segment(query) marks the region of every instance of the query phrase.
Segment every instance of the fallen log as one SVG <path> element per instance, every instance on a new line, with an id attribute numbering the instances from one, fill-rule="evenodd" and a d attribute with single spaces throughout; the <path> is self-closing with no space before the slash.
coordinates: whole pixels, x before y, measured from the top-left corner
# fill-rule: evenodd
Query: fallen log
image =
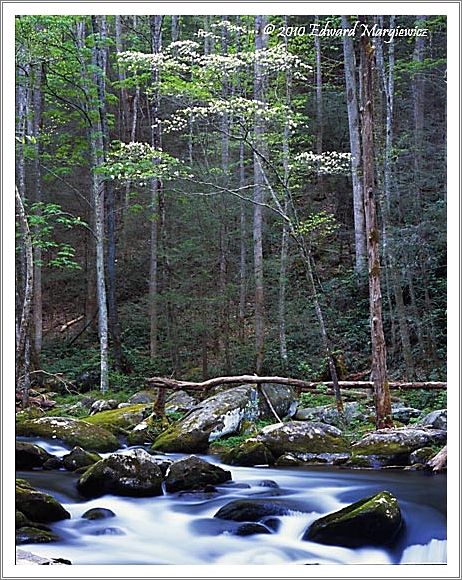
<path id="1" fill-rule="evenodd" d="M 320 387 L 324 386 L 329 388 L 333 388 L 333 383 L 328 381 L 306 381 L 289 377 L 246 375 L 234 376 L 217 377 L 201 382 L 182 381 L 170 378 L 162 377 L 155 377 L 147 378 L 146 381 L 150 386 L 162 389 L 183 390 L 206 390 L 217 386 L 226 385 L 236 385 L 249 383 L 254 384 L 271 383 L 292 386 L 302 391 L 309 390 L 315 390 Z M 392 389 L 447 389 L 447 382 L 390 382 L 388 386 Z M 339 385 L 341 389 L 373 389 L 373 381 L 339 381 Z"/>

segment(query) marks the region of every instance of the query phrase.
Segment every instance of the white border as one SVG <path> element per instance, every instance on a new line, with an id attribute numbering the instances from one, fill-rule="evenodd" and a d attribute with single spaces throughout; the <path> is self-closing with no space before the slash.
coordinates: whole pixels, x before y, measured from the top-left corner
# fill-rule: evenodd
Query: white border
<path id="1" fill-rule="evenodd" d="M 3 161 L 2 185 L 4 194 L 2 219 L 3 307 L 2 336 L 3 349 L 2 466 L 3 477 L 2 486 L 3 529 L 7 532 L 3 538 L 3 571 L 7 578 L 37 577 L 56 578 L 65 573 L 66 577 L 183 577 L 303 577 L 312 575 L 313 569 L 291 565 L 251 566 L 222 566 L 218 565 L 196 566 L 86 566 L 76 565 L 65 567 L 15 566 L 11 557 L 14 553 L 14 537 L 12 529 L 8 530 L 4 522 L 14 522 L 14 466 L 14 427 L 12 414 L 14 406 L 14 251 L 14 120 L 15 116 L 14 101 L 15 72 L 14 67 L 14 16 L 21 14 L 185 14 L 316 14 L 420 14 L 448 16 L 448 290 L 448 368 L 449 456 L 448 479 L 449 490 L 448 533 L 448 564 L 429 566 L 318 566 L 315 571 L 317 577 L 433 577 L 459 578 L 460 469 L 459 463 L 458 410 L 460 406 L 458 385 L 459 377 L 459 242 L 459 158 L 459 98 L 460 42 L 459 2 L 412 2 L 364 3 L 326 2 L 320 3 L 300 2 L 95 2 L 13 2 L 3 1 L 2 40 Z"/>

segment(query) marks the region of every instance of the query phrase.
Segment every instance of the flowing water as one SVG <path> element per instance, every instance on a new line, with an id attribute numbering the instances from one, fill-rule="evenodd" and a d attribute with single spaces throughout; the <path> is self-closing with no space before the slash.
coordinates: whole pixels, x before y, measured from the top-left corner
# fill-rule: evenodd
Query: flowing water
<path id="1" fill-rule="evenodd" d="M 79 495 L 75 485 L 78 476 L 65 471 L 22 471 L 17 475 L 29 480 L 35 487 L 56 497 L 71 514 L 71 519 L 56 523 L 51 526 L 61 539 L 57 543 L 20 546 L 42 556 L 69 559 L 74 564 L 260 564 L 286 563 L 303 564 L 446 564 L 446 476 L 394 470 L 348 470 L 322 467 L 296 468 L 233 467 L 221 465 L 232 472 L 233 482 L 217 487 L 219 493 L 178 493 L 149 498 L 132 498 L 109 495 L 87 501 Z M 357 500 L 383 490 L 388 490 L 398 498 L 406 525 L 398 544 L 391 549 L 367 548 L 353 549 L 324 545 L 301 540 L 304 531 L 311 522 L 327 513 L 340 509 Z M 289 515 L 281 516 L 275 533 L 246 536 L 237 536 L 232 533 L 238 525 L 212 517 L 228 501 L 250 498 L 283 501 L 291 510 Z M 81 517 L 89 508 L 109 508 L 117 516 L 106 520 L 90 521 Z M 64 448 L 41 441 L 32 440 L 59 456 L 67 452 Z M 203 457 L 217 464 L 217 458 Z"/>

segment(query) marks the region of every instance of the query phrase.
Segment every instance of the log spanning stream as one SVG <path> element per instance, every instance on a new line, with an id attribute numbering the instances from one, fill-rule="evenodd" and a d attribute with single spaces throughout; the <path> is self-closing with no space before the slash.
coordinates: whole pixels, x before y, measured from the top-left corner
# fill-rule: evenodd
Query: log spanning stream
<path id="1" fill-rule="evenodd" d="M 224 565 L 241 564 L 446 564 L 446 475 L 427 475 L 422 473 L 393 470 L 374 471 L 319 468 L 249 468 L 222 466 L 232 472 L 233 482 L 217 487 L 219 493 L 177 493 L 147 498 L 135 498 L 107 495 L 91 500 L 83 499 L 76 490 L 76 475 L 63 471 L 20 471 L 17 476 L 27 478 L 33 486 L 56 497 L 71 514 L 71 519 L 52 524 L 52 529 L 62 539 L 56 543 L 23 545 L 19 546 L 41 556 L 70 559 L 73 564 L 220 564 Z M 371 547 L 350 549 L 300 540 L 304 531 L 311 522 L 324 515 L 342 508 L 359 499 L 386 489 L 398 498 L 406 525 L 398 544 L 388 549 Z M 238 537 L 232 533 L 231 523 L 212 517 L 224 504 L 237 499 L 266 499 L 287 502 L 291 510 L 290 515 L 278 516 L 279 526 L 274 533 Z M 109 519 L 90 521 L 81 517 L 89 508 L 108 508 L 117 515 Z M 62 455 L 69 450 L 42 441 L 32 440 L 52 453 Z M 203 457 L 209 461 L 217 463 L 217 458 Z"/>

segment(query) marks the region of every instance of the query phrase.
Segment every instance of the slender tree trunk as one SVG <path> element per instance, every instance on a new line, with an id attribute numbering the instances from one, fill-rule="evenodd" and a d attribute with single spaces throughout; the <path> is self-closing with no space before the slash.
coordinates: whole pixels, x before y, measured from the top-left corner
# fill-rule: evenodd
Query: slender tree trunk
<path id="1" fill-rule="evenodd" d="M 176 16 L 172 15 L 171 30 L 171 32 L 172 42 L 176 42 L 179 40 L 180 36 L 180 18 L 177 14 Z"/>
<path id="2" fill-rule="evenodd" d="M 238 315 L 239 323 L 239 338 L 242 343 L 244 339 L 244 329 L 246 306 L 246 296 L 247 256 L 247 243 L 246 204 L 242 199 L 240 202 L 240 250 L 239 273 L 239 311 Z M 239 188 L 244 187 L 246 182 L 245 177 L 244 141 L 241 141 L 239 148 Z"/>
<path id="3" fill-rule="evenodd" d="M 103 152 L 104 146 L 102 137 L 103 131 L 100 118 L 89 128 L 89 135 L 92 163 L 92 198 L 94 214 L 95 242 L 96 258 L 95 262 L 96 276 L 96 289 L 98 308 L 98 327 L 100 346 L 100 390 L 104 393 L 109 390 L 109 364 L 108 341 L 108 317 L 105 272 L 105 249 L 104 245 L 105 235 L 105 186 L 104 181 L 97 170 L 104 162 Z M 94 83 L 98 88 L 98 70 L 102 71 L 100 50 L 96 42 L 92 48 L 92 55 L 93 79 Z M 84 31 L 81 30 L 82 50 L 84 47 Z M 87 94 L 89 94 L 88 87 L 86 87 Z M 92 27 L 94 22 L 92 16 Z"/>
<path id="4" fill-rule="evenodd" d="M 120 140 L 125 141 L 129 133 L 130 109 L 127 89 L 123 85 L 126 79 L 124 70 L 119 65 L 118 70 L 118 80 L 121 86 L 120 91 L 119 89 L 120 101 L 121 121 L 119 126 L 120 128 Z M 118 15 L 115 15 L 115 48 L 117 53 L 123 52 L 122 25 L 122 16 Z"/>
<path id="5" fill-rule="evenodd" d="M 364 214 L 362 174 L 361 167 L 362 162 L 361 153 L 361 142 L 359 109 L 357 96 L 356 69 L 356 61 L 352 37 L 343 36 L 343 44 L 345 64 L 345 74 L 349 128 L 351 156 L 351 169 L 353 189 L 353 203 L 355 238 L 355 270 L 360 275 L 366 273 L 367 261 L 367 256 L 365 232 L 365 218 Z M 347 16 L 342 16 L 342 27 L 347 29 L 350 25 Z"/>
<path id="6" fill-rule="evenodd" d="M 254 203 L 253 230 L 254 256 L 255 300 L 255 328 L 256 350 L 256 373 L 260 374 L 263 366 L 265 338 L 263 257 L 263 219 L 262 204 L 264 200 L 264 181 L 261 164 L 256 153 L 254 153 Z M 259 101 L 265 102 L 265 74 L 257 60 L 254 71 L 254 98 Z M 257 51 L 267 48 L 268 37 L 262 33 L 267 23 L 267 16 L 255 16 L 255 47 Z M 255 147 L 261 151 L 265 151 L 265 127 L 262 119 L 256 118 L 254 127 Z"/>
<path id="7" fill-rule="evenodd" d="M 392 426 L 391 411 L 391 401 L 387 375 L 386 346 L 383 328 L 382 309 L 382 301 L 380 279 L 379 232 L 374 190 L 374 153 L 373 130 L 373 83 L 374 51 L 367 36 L 361 36 L 361 65 L 362 87 L 361 103 L 362 119 L 363 184 L 364 188 L 364 206 L 366 222 L 366 234 L 368 253 L 370 317 L 371 329 L 372 359 L 371 373 L 374 384 L 376 415 L 376 425 L 378 429 Z M 362 16 L 358 19 L 364 23 L 368 22 L 366 17 Z"/>
<path id="8" fill-rule="evenodd" d="M 403 355 L 406 368 L 406 379 L 413 379 L 415 375 L 409 331 L 406 315 L 400 276 L 394 253 L 394 249 L 389 242 L 388 229 L 391 225 L 391 202 L 394 180 L 392 160 L 392 151 L 394 144 L 394 71 L 395 65 L 394 38 L 388 44 L 388 78 L 385 69 L 382 39 L 378 38 L 377 43 L 377 55 L 376 62 L 386 99 L 386 135 L 383 174 L 384 178 L 384 195 L 385 199 L 382 205 L 383 214 L 382 235 L 385 257 L 388 262 L 389 271 L 394 294 Z M 393 29 L 395 25 L 395 16 L 390 16 L 389 28 Z M 379 26 L 384 29 L 383 17 L 379 17 Z"/>
<path id="9" fill-rule="evenodd" d="M 26 264 L 24 286 L 24 295 L 21 307 L 21 314 L 19 324 L 16 348 L 16 381 L 18 388 L 22 381 L 23 395 L 23 403 L 27 406 L 28 398 L 28 387 L 30 383 L 30 348 L 29 335 L 32 317 L 34 274 L 33 254 L 32 237 L 24 207 L 18 188 L 15 188 L 16 206 L 17 215 L 22 234 L 22 244 L 24 248 L 25 258 Z"/>
<path id="10" fill-rule="evenodd" d="M 104 185 L 106 197 L 107 245 L 107 295 L 109 331 L 111 336 L 114 361 L 114 368 L 118 371 L 122 371 L 124 367 L 122 359 L 122 350 L 116 298 L 116 223 L 115 218 L 116 214 L 114 188 L 110 181 L 106 181 Z M 103 162 L 106 161 L 109 145 L 109 132 L 106 107 L 106 83 L 105 78 L 107 67 L 107 41 L 106 20 L 104 16 L 92 16 L 92 29 L 95 36 L 95 52 L 96 64 L 95 75 L 98 97 L 98 106 L 100 122 L 102 133 L 101 138 L 103 147 L 101 155 Z"/>
<path id="11" fill-rule="evenodd" d="M 287 267 L 289 244 L 289 232 L 287 223 L 284 220 L 282 231 L 280 257 L 279 285 L 278 308 L 279 344 L 282 368 L 286 369 L 288 365 L 288 360 L 286 330 L 286 299 L 287 277 Z M 289 148 L 290 128 L 287 121 L 284 126 L 283 137 L 283 160 L 284 180 L 285 188 L 288 189 L 289 185 Z M 290 107 L 291 99 L 291 78 L 290 71 L 286 71 L 285 76 L 286 90 L 285 103 L 287 107 Z M 288 201 L 286 197 L 284 204 L 284 211 L 287 215 L 288 207 Z M 287 15 L 284 18 L 284 24 L 287 30 L 288 22 Z M 288 40 L 287 37 L 284 37 L 285 47 L 287 51 Z M 322 147 L 322 136 L 321 138 L 321 149 Z"/>
<path id="12" fill-rule="evenodd" d="M 151 217 L 151 241 L 150 264 L 149 293 L 149 301 L 150 307 L 149 311 L 150 323 L 150 354 L 151 358 L 157 357 L 158 343 L 158 262 L 159 237 L 159 197 L 162 187 L 161 179 L 153 178 L 150 183 L 151 193 L 151 201 L 150 205 Z M 160 148 L 161 144 L 161 130 L 160 121 L 158 117 L 159 109 L 159 71 L 157 67 L 153 67 L 151 72 L 153 87 L 153 92 L 151 104 L 151 145 L 156 148 Z M 159 53 L 161 49 L 161 39 L 162 17 L 157 15 L 155 16 L 150 16 L 150 22 L 152 53 Z M 155 159 L 154 163 L 158 163 Z"/>
<path id="13" fill-rule="evenodd" d="M 33 79 L 32 94 L 32 135 L 35 141 L 34 146 L 33 177 L 34 176 L 33 184 L 34 192 L 33 198 L 35 203 L 41 204 L 43 200 L 42 189 L 41 160 L 41 138 L 43 105 L 42 82 L 43 69 L 41 61 L 32 68 Z M 42 250 L 40 245 L 36 244 L 33 249 L 34 253 L 34 285 L 33 308 L 33 357 L 37 368 L 40 368 L 40 355 L 42 347 L 43 328 L 42 295 Z M 40 231 L 36 227 L 35 236 L 40 235 Z M 39 205 L 36 214 L 41 215 L 41 210 Z"/>

